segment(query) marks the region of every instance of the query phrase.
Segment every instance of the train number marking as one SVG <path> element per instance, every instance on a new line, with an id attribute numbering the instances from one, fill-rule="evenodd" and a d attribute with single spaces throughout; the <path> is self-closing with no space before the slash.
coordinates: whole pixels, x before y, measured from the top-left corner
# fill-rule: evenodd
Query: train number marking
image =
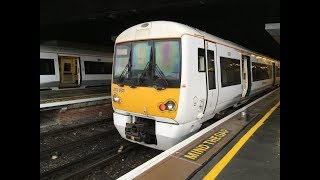
<path id="1" fill-rule="evenodd" d="M 114 88 L 113 91 L 121 93 L 125 92 L 124 88 Z"/>

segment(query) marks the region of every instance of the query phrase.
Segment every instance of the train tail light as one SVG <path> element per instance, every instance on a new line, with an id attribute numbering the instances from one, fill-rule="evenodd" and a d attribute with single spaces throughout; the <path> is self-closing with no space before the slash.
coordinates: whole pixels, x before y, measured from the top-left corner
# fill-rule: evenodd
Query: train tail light
<path id="1" fill-rule="evenodd" d="M 161 104 L 159 107 L 160 110 L 163 111 L 166 109 L 166 105 L 165 104 Z"/>

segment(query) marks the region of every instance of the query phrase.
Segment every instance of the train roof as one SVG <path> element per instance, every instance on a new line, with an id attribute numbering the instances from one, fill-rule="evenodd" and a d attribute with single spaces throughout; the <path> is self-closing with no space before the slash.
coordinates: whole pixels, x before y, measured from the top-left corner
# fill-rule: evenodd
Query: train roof
<path id="1" fill-rule="evenodd" d="M 205 32 L 196 28 L 183 24 L 175 22 L 169 21 L 152 21 L 150 22 L 146 22 L 138 24 L 127 29 L 120 34 L 116 39 L 115 43 L 118 43 L 130 41 L 148 39 L 172 38 L 179 38 L 186 34 L 192 35 L 193 36 L 197 36 L 216 43 L 236 49 L 244 54 L 251 55 L 263 58 L 277 61 L 277 60 L 261 54 L 248 49 L 244 47 L 232 42 L 218 37 Z M 148 38 L 144 37 L 148 36 Z"/>
<path id="2" fill-rule="evenodd" d="M 70 54 L 74 55 L 91 56 L 103 56 L 109 58 L 113 58 L 113 48 L 112 51 L 108 50 L 106 50 L 104 51 L 100 49 L 95 50 L 89 49 L 81 49 L 76 47 L 66 46 L 48 45 L 40 44 L 40 52 L 56 53 L 61 54 Z"/>

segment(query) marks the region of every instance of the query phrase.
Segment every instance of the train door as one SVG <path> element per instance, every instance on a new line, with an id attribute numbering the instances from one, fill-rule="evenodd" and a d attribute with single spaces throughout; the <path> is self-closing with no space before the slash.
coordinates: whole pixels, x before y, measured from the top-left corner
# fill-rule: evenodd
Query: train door
<path id="1" fill-rule="evenodd" d="M 248 75 L 247 71 L 248 73 L 247 64 L 247 60 L 246 56 L 243 56 L 242 54 L 242 80 L 243 84 L 242 88 L 243 86 L 242 98 L 244 98 L 246 96 L 248 88 Z"/>
<path id="2" fill-rule="evenodd" d="M 272 66 L 273 71 L 272 69 L 273 75 L 273 84 L 272 82 L 273 86 L 275 86 L 276 80 L 276 67 L 274 61 L 272 64 L 273 68 Z"/>
<path id="3" fill-rule="evenodd" d="M 246 96 L 247 98 L 250 94 L 252 85 L 252 74 L 251 61 L 250 56 L 246 56 L 246 60 L 247 64 L 246 63 L 247 68 L 247 72 L 248 86 Z"/>
<path id="4" fill-rule="evenodd" d="M 207 101 L 205 111 L 205 116 L 207 115 L 214 114 L 214 111 L 217 103 L 218 93 L 218 89 L 216 83 L 217 73 L 216 69 L 217 65 L 216 56 L 217 55 L 216 50 L 216 44 L 207 41 L 205 42 L 206 54 L 206 59 L 207 83 L 207 92 L 208 90 Z"/>
<path id="5" fill-rule="evenodd" d="M 79 60 L 79 58 L 77 57 L 59 56 L 60 74 L 60 87 L 77 87 L 80 83 L 79 79 L 80 75 Z"/>
<path id="6" fill-rule="evenodd" d="M 182 63 L 182 68 L 185 72 L 188 78 L 191 78 L 186 82 L 190 82 L 194 88 L 189 88 L 187 92 L 190 94 L 186 94 L 185 93 L 186 97 L 191 97 L 193 106 L 186 106 L 190 103 L 183 103 L 183 101 L 188 102 L 187 99 L 189 98 L 182 98 L 180 107 L 183 106 L 189 111 L 196 116 L 196 119 L 202 119 L 206 110 L 207 97 L 208 93 L 207 88 L 207 82 L 206 59 L 205 41 L 203 39 L 186 36 L 184 36 L 181 43 L 182 45 L 182 55 L 183 53 L 182 59 L 187 58 L 188 59 L 194 57 L 195 61 L 190 60 L 188 63 Z M 183 92 L 181 88 L 181 96 Z M 186 116 L 183 118 L 191 118 Z M 195 51 L 191 51 L 192 48 Z M 184 74 L 183 70 L 181 73 Z M 180 104 L 180 99 L 179 102 Z"/>
<path id="7" fill-rule="evenodd" d="M 80 59 L 78 59 L 77 62 L 77 83 L 80 87 L 81 77 L 81 72 L 80 63 Z"/>
<path id="8" fill-rule="evenodd" d="M 243 87 L 242 98 L 248 97 L 249 93 L 250 93 L 251 85 L 251 74 L 250 61 L 250 57 L 245 55 L 242 55 L 242 71 Z"/>

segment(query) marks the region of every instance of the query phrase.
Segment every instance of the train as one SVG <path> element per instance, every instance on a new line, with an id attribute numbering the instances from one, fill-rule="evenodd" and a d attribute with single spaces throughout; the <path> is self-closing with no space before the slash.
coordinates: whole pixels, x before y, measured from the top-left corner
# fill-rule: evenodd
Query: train
<path id="1" fill-rule="evenodd" d="M 40 44 L 40 90 L 56 90 L 66 88 L 82 88 L 94 86 L 100 86 L 111 85 L 112 70 L 113 56 L 113 51 L 108 52 L 100 50 L 93 50 L 83 49 L 69 45 L 70 46 L 60 46 L 49 44 Z"/>
<path id="2" fill-rule="evenodd" d="M 212 118 L 217 114 L 228 108 L 238 106 L 246 102 L 251 98 L 276 86 L 280 86 L 280 61 L 263 55 L 245 48 L 239 45 L 215 36 L 193 27 L 176 22 L 168 21 L 152 21 L 138 24 L 123 31 L 116 39 L 114 49 L 111 92 L 114 124 L 121 136 L 129 141 L 160 150 L 166 150 L 197 132 L 204 122 Z"/>

